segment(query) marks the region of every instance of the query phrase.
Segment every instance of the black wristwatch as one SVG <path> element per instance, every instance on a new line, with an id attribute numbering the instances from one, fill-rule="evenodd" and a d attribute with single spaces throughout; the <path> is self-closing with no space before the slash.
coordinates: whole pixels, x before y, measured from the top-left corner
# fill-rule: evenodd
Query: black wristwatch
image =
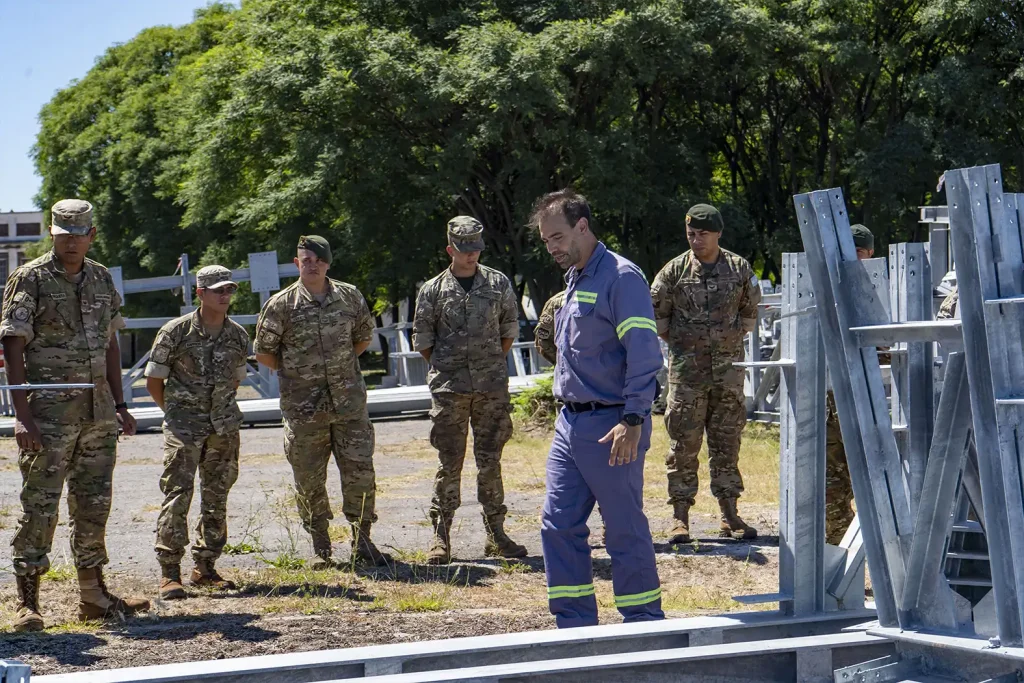
<path id="1" fill-rule="evenodd" d="M 128 404 L 125 402 L 121 402 L 123 403 L 119 403 L 115 404 L 115 410 L 118 411 L 128 408 Z"/>
<path id="2" fill-rule="evenodd" d="M 623 422 L 629 426 L 633 427 L 641 425 L 645 419 L 643 417 L 637 414 L 624 414 L 622 420 Z"/>

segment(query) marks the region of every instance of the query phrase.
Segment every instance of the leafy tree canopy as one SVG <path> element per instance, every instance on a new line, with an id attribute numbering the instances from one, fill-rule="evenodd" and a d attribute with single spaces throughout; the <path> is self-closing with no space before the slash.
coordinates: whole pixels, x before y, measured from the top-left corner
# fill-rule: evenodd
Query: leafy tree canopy
<path id="1" fill-rule="evenodd" d="M 636 261 L 650 275 L 685 247 L 684 210 L 701 200 L 718 204 L 726 218 L 725 246 L 749 258 L 765 277 L 777 277 L 780 251 L 801 249 L 790 196 L 809 189 L 843 186 L 854 218 L 871 226 L 881 244 L 921 238 L 916 206 L 944 201 L 934 190 L 944 168 L 1001 162 L 1007 182 L 1019 186 L 1024 162 L 1023 96 L 1024 3 L 1019 0 L 411 0 L 244 0 L 240 7 L 213 3 L 182 28 L 153 28 L 106 52 L 84 78 L 61 91 L 43 108 L 35 158 L 42 177 L 41 206 L 71 195 L 93 200 L 101 230 L 96 249 L 101 260 L 123 266 L 127 277 L 168 274 L 183 251 L 204 262 L 242 265 L 248 252 L 275 248 L 286 258 L 300 233 L 324 233 L 335 247 L 334 275 L 353 282 L 380 307 L 410 296 L 419 282 L 444 267 L 444 225 L 456 213 L 472 214 L 484 222 L 488 261 L 542 301 L 560 286 L 560 275 L 525 221 L 535 197 L 571 183 L 591 199 L 598 235 Z M 154 294 L 146 304 L 174 305 Z"/>

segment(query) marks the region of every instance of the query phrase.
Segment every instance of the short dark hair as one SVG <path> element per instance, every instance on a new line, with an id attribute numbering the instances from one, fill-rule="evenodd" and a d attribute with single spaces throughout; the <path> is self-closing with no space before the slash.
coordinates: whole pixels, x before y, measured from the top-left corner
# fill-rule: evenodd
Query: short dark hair
<path id="1" fill-rule="evenodd" d="M 593 225 L 590 208 L 586 198 L 570 187 L 557 191 L 548 193 L 539 198 L 534 204 L 530 216 L 530 224 L 535 226 L 539 224 L 542 217 L 550 213 L 560 210 L 571 228 L 582 218 L 587 219 L 589 228 L 593 232 Z"/>

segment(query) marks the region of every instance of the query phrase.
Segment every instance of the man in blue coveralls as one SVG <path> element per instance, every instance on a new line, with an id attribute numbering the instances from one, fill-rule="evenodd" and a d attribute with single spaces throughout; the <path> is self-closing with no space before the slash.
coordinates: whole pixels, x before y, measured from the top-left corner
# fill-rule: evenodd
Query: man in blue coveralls
<path id="1" fill-rule="evenodd" d="M 640 268 L 599 243 L 591 229 L 590 209 L 585 198 L 569 189 L 547 194 L 536 202 L 531 219 L 548 251 L 566 272 L 565 302 L 554 320 L 557 351 L 553 395 L 563 402 L 547 464 L 547 486 L 541 533 L 550 607 L 559 628 L 597 625 L 598 615 L 586 521 L 598 501 L 604 516 L 607 550 L 611 558 L 615 604 L 626 622 L 663 619 L 660 587 L 649 524 L 643 510 L 643 465 L 651 434 L 650 412 L 662 359 L 649 287 Z"/>

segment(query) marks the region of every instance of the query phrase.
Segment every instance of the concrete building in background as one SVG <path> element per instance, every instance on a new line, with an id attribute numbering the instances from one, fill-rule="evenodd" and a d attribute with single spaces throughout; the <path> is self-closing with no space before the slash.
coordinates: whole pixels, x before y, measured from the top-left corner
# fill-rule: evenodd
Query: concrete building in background
<path id="1" fill-rule="evenodd" d="M 0 289 L 13 270 L 27 261 L 24 250 L 31 243 L 41 241 L 44 235 L 42 228 L 44 215 L 42 211 L 12 212 L 0 213 Z"/>

